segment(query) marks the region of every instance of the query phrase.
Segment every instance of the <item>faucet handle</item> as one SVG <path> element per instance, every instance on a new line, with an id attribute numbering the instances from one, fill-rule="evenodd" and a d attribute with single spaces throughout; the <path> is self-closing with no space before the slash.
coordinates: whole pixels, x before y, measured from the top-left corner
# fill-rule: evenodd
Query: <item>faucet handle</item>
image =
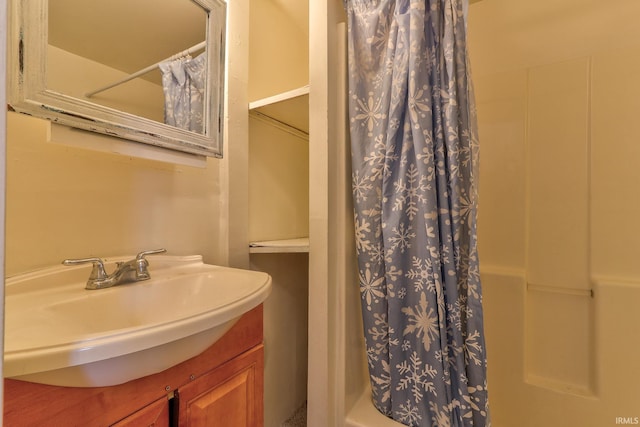
<path id="1" fill-rule="evenodd" d="M 146 258 L 144 256 L 156 254 L 165 253 L 167 250 L 163 248 L 160 249 L 157 249 L 153 250 L 143 251 L 137 254 L 136 259 L 136 261 L 140 261 Z"/>
<path id="2" fill-rule="evenodd" d="M 94 258 L 70 259 L 65 259 L 61 264 L 68 266 L 82 264 L 91 262 L 93 264 L 93 268 L 89 278 L 89 280 L 99 280 L 106 279 L 108 276 L 105 270 L 103 260 L 99 258 L 93 257 Z"/>
<path id="3" fill-rule="evenodd" d="M 136 272 L 136 276 L 137 280 L 146 280 L 150 278 L 149 272 L 147 268 L 149 264 L 145 257 L 148 255 L 157 254 L 166 252 L 166 249 L 162 248 L 160 249 L 144 251 L 137 254 L 136 259 L 134 260 Z"/>

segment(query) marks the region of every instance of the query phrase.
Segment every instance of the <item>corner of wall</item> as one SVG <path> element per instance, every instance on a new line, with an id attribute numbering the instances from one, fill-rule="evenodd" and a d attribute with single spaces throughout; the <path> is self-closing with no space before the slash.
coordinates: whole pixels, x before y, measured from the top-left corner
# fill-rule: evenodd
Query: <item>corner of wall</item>
<path id="1" fill-rule="evenodd" d="M 233 267 L 249 268 L 248 207 L 248 99 L 249 23 L 249 0 L 239 0 L 227 3 L 227 25 L 226 60 L 227 66 L 225 100 L 225 144 L 224 156 L 221 162 L 219 178 L 221 187 L 221 212 L 219 228 L 221 233 L 219 240 L 219 252 L 223 258 L 219 262 Z"/>

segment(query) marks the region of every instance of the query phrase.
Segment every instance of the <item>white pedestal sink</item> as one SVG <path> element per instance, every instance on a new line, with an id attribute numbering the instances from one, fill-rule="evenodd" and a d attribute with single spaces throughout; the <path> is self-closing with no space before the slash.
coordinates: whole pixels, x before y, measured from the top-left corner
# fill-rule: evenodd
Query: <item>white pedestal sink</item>
<path id="1" fill-rule="evenodd" d="M 151 279 L 98 290 L 84 290 L 91 266 L 68 267 L 56 266 L 8 278 L 6 284 L 4 377 L 46 384 L 77 387 L 93 387 L 114 385 L 159 372 L 197 355 L 216 341 L 245 313 L 263 302 L 271 291 L 271 277 L 265 273 L 203 264 L 201 256 L 148 256 Z M 106 260 L 106 268 L 112 272 L 114 262 L 129 260 L 131 256 Z"/>

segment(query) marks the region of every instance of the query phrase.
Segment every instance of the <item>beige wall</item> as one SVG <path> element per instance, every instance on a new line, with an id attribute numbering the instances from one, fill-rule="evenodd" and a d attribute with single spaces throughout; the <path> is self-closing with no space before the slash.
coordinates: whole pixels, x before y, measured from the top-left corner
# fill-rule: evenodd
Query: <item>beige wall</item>
<path id="1" fill-rule="evenodd" d="M 264 402 L 265 406 L 264 427 L 281 427 L 284 421 L 291 417 L 295 411 L 303 405 L 307 397 L 307 319 L 308 311 L 307 307 L 308 289 L 307 281 L 308 263 L 308 253 L 278 253 L 274 254 L 251 254 L 251 266 L 252 270 L 265 271 L 272 276 L 272 292 L 264 305 L 265 383 Z"/>
<path id="2" fill-rule="evenodd" d="M 308 160 L 309 150 L 308 140 L 283 131 L 267 122 L 251 117 L 249 123 L 250 140 L 249 145 L 250 156 L 249 161 L 249 198 L 250 202 L 249 233 L 250 241 L 258 241 L 297 238 L 308 236 L 309 198 Z"/>
<path id="3" fill-rule="evenodd" d="M 160 83 L 159 70 L 155 70 L 142 77 L 156 76 L 157 83 L 153 83 L 142 78 L 137 78 L 98 94 L 89 99 L 85 98 L 86 93 L 129 76 L 125 73 L 71 53 L 49 44 L 47 51 L 47 79 L 46 86 L 49 90 L 82 99 L 122 111 L 157 121 L 162 123 L 164 119 L 164 96 L 163 89 Z"/>
<path id="4" fill-rule="evenodd" d="M 307 399 L 307 341 L 308 253 L 274 254 L 252 254 L 250 258 L 251 268 L 269 273 L 273 278 L 271 295 L 264 304 L 265 328 L 265 427 L 280 427 Z M 286 239 L 309 236 L 309 142 L 298 133 L 294 135 L 268 121 L 251 116 L 249 123 L 249 194 L 248 234 L 251 241 Z M 249 99 L 253 101 L 302 87 L 308 84 L 309 2 L 301 0 L 250 0 L 249 63 Z"/>
<path id="5" fill-rule="evenodd" d="M 165 247 L 171 254 L 201 254 L 208 263 L 248 267 L 248 205 L 247 200 L 248 170 L 248 118 L 247 114 L 248 60 L 248 0 L 235 0 L 228 4 L 227 37 L 229 47 L 227 52 L 224 159 L 207 159 L 204 168 L 186 166 L 67 146 L 65 137 L 56 137 L 56 143 L 49 142 L 50 122 L 10 112 L 7 118 L 7 209 L 6 235 L 6 274 L 11 275 L 60 262 L 65 258 L 72 257 L 124 255 L 151 248 Z"/>
<path id="6" fill-rule="evenodd" d="M 85 150 L 47 142 L 50 122 L 14 113 L 8 113 L 7 160 L 6 272 L 10 275 L 36 268 L 60 263 L 63 259 L 96 256 L 102 257 L 123 254 L 132 254 L 145 249 L 164 247 L 172 254 L 202 254 L 208 262 L 214 263 L 225 258 L 218 250 L 220 203 L 224 191 L 219 182 L 219 160 L 209 159 L 206 168 L 202 169 Z"/>
<path id="7" fill-rule="evenodd" d="M 251 9 L 250 20 L 250 44 L 249 97 L 251 101 L 267 97 L 304 86 L 309 83 L 308 65 L 309 51 L 309 2 L 301 0 L 280 0 L 276 1 L 250 0 Z"/>
<path id="8" fill-rule="evenodd" d="M 269 273 L 272 277 L 272 293 L 264 305 L 265 373 L 265 427 L 279 427 L 305 402 L 307 395 L 307 311 L 308 289 L 308 253 L 289 254 L 278 253 L 274 254 L 250 254 L 250 268 Z M 251 241 L 273 240 L 295 238 L 308 236 L 308 211 L 309 191 L 308 168 L 308 141 L 252 117 L 249 124 L 249 236 Z"/>
<path id="9" fill-rule="evenodd" d="M 640 154 L 633 125 L 640 108 L 640 32 L 629 21 L 640 12 L 638 2 L 539 2 L 484 0 L 472 6 L 469 27 L 481 140 L 479 241 L 483 279 L 491 406 L 494 426 L 592 426 L 615 425 L 616 417 L 640 417 L 636 399 L 640 394 L 640 370 L 637 365 L 640 316 L 633 307 L 640 303 L 640 268 L 634 249 L 640 239 L 638 217 L 640 202 L 635 185 L 640 181 Z"/>
<path id="10" fill-rule="evenodd" d="M 68 140 L 56 138 L 56 143 L 49 142 L 50 122 L 9 112 L 7 127 L 7 185 L 6 274 L 10 275 L 58 263 L 67 257 L 106 256 L 133 254 L 144 249 L 164 247 L 172 254 L 202 254 L 208 263 L 248 267 L 248 208 L 247 197 L 248 175 L 248 117 L 247 113 L 248 57 L 248 0 L 235 0 L 228 5 L 227 92 L 225 114 L 224 159 L 207 159 L 204 168 L 186 166 L 67 146 Z"/>

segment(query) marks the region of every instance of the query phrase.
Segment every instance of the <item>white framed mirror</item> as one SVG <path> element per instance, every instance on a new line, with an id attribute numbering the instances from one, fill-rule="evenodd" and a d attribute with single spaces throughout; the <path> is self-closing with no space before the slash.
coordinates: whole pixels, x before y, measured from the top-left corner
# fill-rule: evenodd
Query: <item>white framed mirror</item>
<path id="1" fill-rule="evenodd" d="M 174 150 L 205 156 L 222 157 L 224 86 L 226 3 L 221 0 L 105 0 L 97 1 L 75 0 L 12 0 L 10 4 L 8 102 L 10 110 L 43 118 L 68 126 Z"/>

